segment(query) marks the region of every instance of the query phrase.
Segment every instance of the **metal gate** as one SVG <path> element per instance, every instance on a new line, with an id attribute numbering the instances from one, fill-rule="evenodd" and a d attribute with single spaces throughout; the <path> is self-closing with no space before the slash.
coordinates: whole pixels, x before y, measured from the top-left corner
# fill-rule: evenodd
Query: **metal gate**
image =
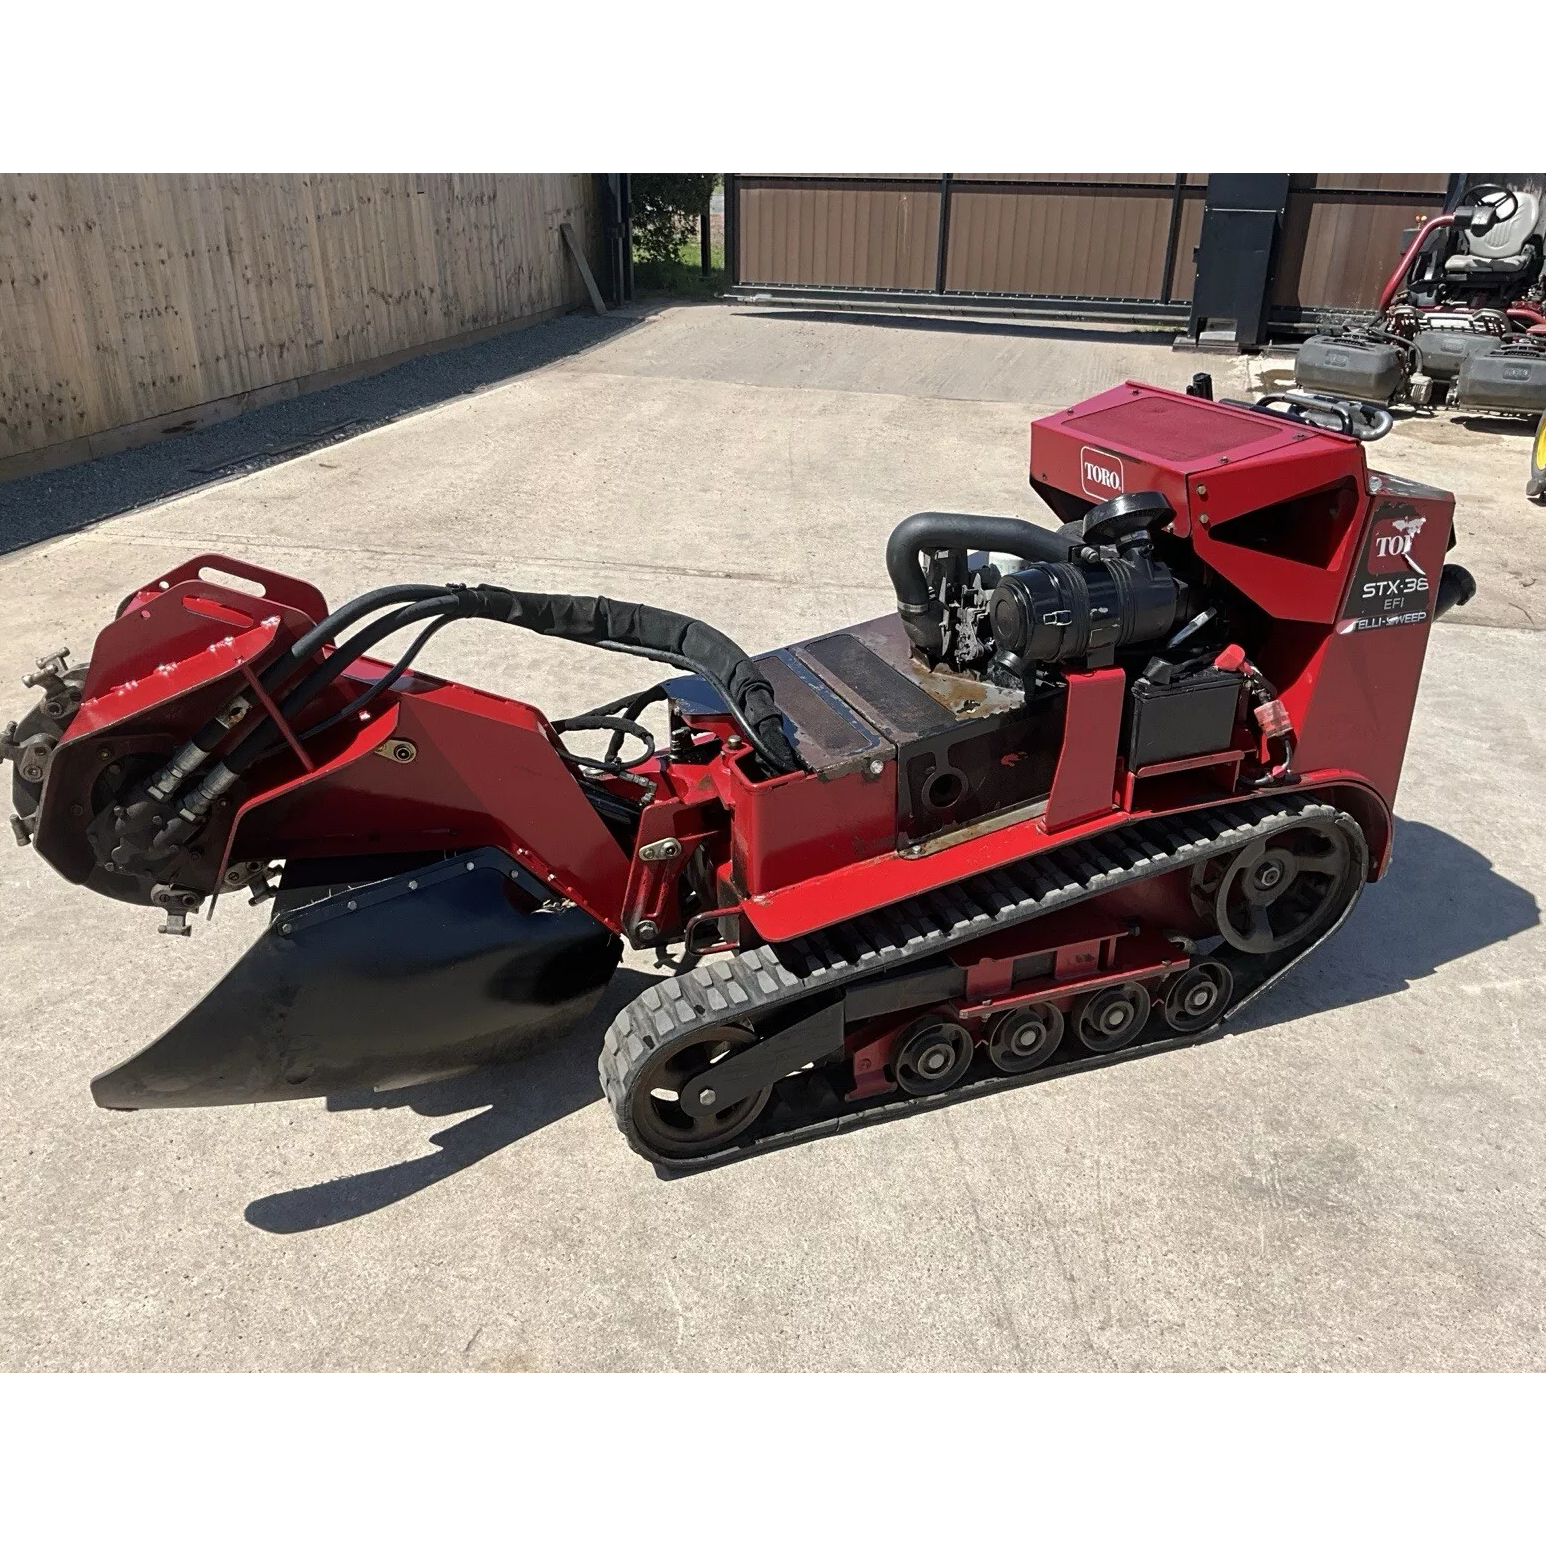
<path id="1" fill-rule="evenodd" d="M 1461 177 L 1456 174 L 1382 174 L 1326 173 L 1291 175 L 1271 293 L 1271 321 L 1283 324 L 1318 322 L 1330 315 L 1374 310 L 1383 285 L 1404 249 L 1403 235 L 1445 208 L 1450 193 L 1458 194 Z"/>
<path id="2" fill-rule="evenodd" d="M 881 301 L 1100 319 L 1187 322 L 1208 190 L 1208 173 L 842 176 L 728 175 L 726 261 L 729 281 L 739 294 L 768 293 L 790 300 Z M 1401 234 L 1444 206 L 1452 174 L 1293 174 L 1279 214 L 1279 238 L 1270 279 L 1270 320 L 1276 328 L 1302 328 L 1327 315 L 1371 308 L 1401 249 Z"/>

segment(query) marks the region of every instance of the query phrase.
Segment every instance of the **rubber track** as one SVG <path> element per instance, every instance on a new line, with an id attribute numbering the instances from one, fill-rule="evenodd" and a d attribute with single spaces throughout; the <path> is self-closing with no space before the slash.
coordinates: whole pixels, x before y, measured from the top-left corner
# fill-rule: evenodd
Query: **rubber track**
<path id="1" fill-rule="evenodd" d="M 625 1121 L 628 1078 L 666 1040 L 723 1022 L 751 1020 L 809 995 L 837 989 L 1141 880 L 1204 862 L 1289 825 L 1344 815 L 1336 808 L 1306 795 L 1262 798 L 1234 806 L 1147 820 L 983 873 L 788 942 L 711 956 L 689 972 L 652 985 L 620 1011 L 606 1032 L 598 1065 L 601 1083 L 617 1123 L 636 1151 L 673 1172 L 718 1164 L 739 1152 L 791 1141 L 834 1126 L 832 1119 L 758 1141 L 757 1128 L 699 1159 L 665 1161 L 638 1146 Z M 935 1104 L 954 1092 L 942 1096 L 906 1097 L 876 1111 L 856 1111 L 841 1125 L 888 1114 L 894 1107 Z M 1359 884 L 1342 914 L 1319 938 L 1334 931 L 1362 889 Z M 1265 980 L 1231 1007 L 1238 1008 L 1268 984 Z M 995 1078 L 994 1087 L 1025 1081 L 1026 1077 Z"/>

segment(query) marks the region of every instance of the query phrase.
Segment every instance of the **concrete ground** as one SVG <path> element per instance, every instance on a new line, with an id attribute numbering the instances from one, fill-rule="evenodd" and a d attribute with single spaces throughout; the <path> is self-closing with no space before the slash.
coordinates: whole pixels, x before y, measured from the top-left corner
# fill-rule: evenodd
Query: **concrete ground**
<path id="1" fill-rule="evenodd" d="M 186 942 L 157 935 L 152 917 L 67 886 L 27 851 L 0 849 L 0 925 L 4 946 L 0 1089 L 0 1365 L 7 1369 L 1506 1369 L 1546 1367 L 1546 1057 L 1539 1003 L 1546 976 L 1546 843 L 1539 828 L 1546 638 L 1535 630 L 1541 516 L 1522 500 L 1526 443 L 1437 420 L 1402 425 L 1371 460 L 1460 493 L 1460 557 L 1478 571 L 1478 603 L 1435 630 L 1401 793 L 1396 864 L 1345 928 L 1224 1039 L 666 1182 L 627 1150 L 598 1094 L 593 1061 L 606 1020 L 649 974 L 631 957 L 602 1011 L 572 1038 L 525 1064 L 388 1096 L 208 1111 L 110 1115 L 92 1106 L 86 1081 L 160 1032 L 248 945 L 260 919 L 231 899 Z M 29 705 L 15 679 L 43 649 L 67 640 L 81 656 L 123 592 L 194 552 L 220 549 L 315 578 L 334 600 L 390 579 L 463 579 L 644 598 L 703 615 L 754 650 L 887 610 L 883 539 L 903 513 L 938 506 L 1038 516 L 1024 476 L 1027 418 L 1130 376 L 1179 385 L 1200 363 L 1139 332 L 969 323 L 845 321 L 704 306 L 660 312 L 515 378 L 316 451 L 0 558 L 0 718 Z M 437 636 L 428 667 L 568 713 L 654 678 L 646 664 L 468 624 Z M 1212 360 L 1222 393 L 1249 386 L 1244 363 Z"/>

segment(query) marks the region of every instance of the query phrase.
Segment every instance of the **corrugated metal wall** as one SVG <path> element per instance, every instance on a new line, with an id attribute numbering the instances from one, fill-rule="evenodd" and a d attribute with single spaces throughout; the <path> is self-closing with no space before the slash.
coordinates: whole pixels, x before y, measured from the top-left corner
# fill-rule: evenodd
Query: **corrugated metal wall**
<path id="1" fill-rule="evenodd" d="M 591 175 L 129 176 L 0 174 L 0 478 L 95 454 L 159 434 L 170 420 L 223 404 L 227 412 L 366 371 L 413 353 L 584 302 L 585 291 L 559 233 L 566 220 L 593 253 L 598 239 L 595 180 Z"/>
<path id="2" fill-rule="evenodd" d="M 1206 173 L 1008 174 L 967 173 L 876 177 L 738 175 L 734 181 L 738 225 L 735 279 L 746 286 L 866 290 L 981 298 L 1012 297 L 1116 313 L 1124 309 L 1183 316 L 1193 288 L 1207 181 Z M 1400 252 L 1402 232 L 1442 208 L 1450 174 L 1323 173 L 1293 176 L 1273 294 L 1274 313 L 1286 319 L 1323 310 L 1371 308 Z"/>
<path id="3" fill-rule="evenodd" d="M 1272 296 L 1274 309 L 1296 312 L 1303 309 L 1372 309 L 1402 249 L 1402 233 L 1443 209 L 1450 174 L 1385 174 L 1323 173 L 1292 176 Z"/>
<path id="4" fill-rule="evenodd" d="M 1156 302 L 1166 297 L 1166 260 L 1174 242 L 1197 237 L 1205 178 L 1170 174 L 1043 174 L 919 174 L 903 177 L 737 177 L 738 279 L 743 284 L 998 295 L 1080 296 Z M 941 212 L 949 183 L 944 262 L 940 263 Z M 1189 274 L 1177 298 L 1184 300 L 1190 284 Z"/>
<path id="5" fill-rule="evenodd" d="M 933 288 L 940 201 L 937 177 L 922 182 L 878 179 L 824 179 L 820 187 L 742 185 L 739 191 L 740 242 L 746 282 L 907 290 Z"/>
<path id="6" fill-rule="evenodd" d="M 1010 179 L 995 187 L 972 186 L 976 179 L 953 180 L 944 289 L 965 294 L 1008 294 L 1106 297 L 1131 300 L 1187 298 L 1165 295 L 1165 270 L 1175 198 L 1174 178 L 1161 174 L 1131 178 L 1132 182 L 1152 182 L 1154 188 L 1089 191 L 1016 187 Z M 1201 198 L 1183 202 L 1178 245 L 1190 224 L 1193 244 L 1200 226 Z"/>

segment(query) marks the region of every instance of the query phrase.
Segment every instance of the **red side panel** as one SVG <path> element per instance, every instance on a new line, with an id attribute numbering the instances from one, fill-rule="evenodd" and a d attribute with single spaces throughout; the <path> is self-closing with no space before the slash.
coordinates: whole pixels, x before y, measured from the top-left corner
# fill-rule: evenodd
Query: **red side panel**
<path id="1" fill-rule="evenodd" d="M 1290 421 L 1131 383 L 1032 423 L 1031 482 L 1096 501 L 1146 489 L 1164 494 L 1177 514 L 1171 531 L 1193 541 L 1198 557 L 1276 617 L 1328 623 L 1334 619 L 1357 547 L 1366 478 L 1362 446 L 1351 439 Z M 1326 489 L 1328 510 L 1295 511 L 1278 526 L 1315 533 L 1303 552 L 1267 551 L 1249 524 L 1230 524 L 1284 501 L 1296 499 Z"/>
<path id="2" fill-rule="evenodd" d="M 756 783 L 744 776 L 745 753 L 729 763 L 729 775 L 721 796 L 733 807 L 732 856 L 737 885 L 751 895 L 766 892 L 893 850 L 896 840 L 896 760 L 885 759 L 874 774 L 866 766 L 830 779 L 802 772 Z"/>
<path id="3" fill-rule="evenodd" d="M 1118 666 L 1092 672 L 1067 672 L 1067 709 L 1062 747 L 1042 823 L 1046 832 L 1057 832 L 1113 809 L 1115 768 L 1126 690 L 1126 673 Z"/>
<path id="4" fill-rule="evenodd" d="M 165 686 L 157 686 L 175 667 L 180 671 L 191 666 L 193 656 L 261 627 L 267 627 L 269 644 L 283 621 L 286 644 L 311 627 L 313 619 L 297 609 L 193 579 L 180 582 L 163 591 L 151 590 L 100 632 L 93 647 L 83 697 L 88 703 L 130 683 L 143 686 L 152 702 L 170 696 Z M 72 725 L 72 734 L 84 733 Z"/>
<path id="5" fill-rule="evenodd" d="M 313 854 L 390 853 L 496 845 L 515 856 L 542 879 L 616 930 L 619 926 L 630 862 L 550 743 L 544 716 L 527 705 L 449 682 L 396 698 L 395 707 L 374 717 L 312 774 L 295 777 L 245 807 L 230 850 L 233 858 Z M 410 741 L 416 754 L 409 762 L 371 753 L 387 736 L 386 713 L 393 714 L 392 738 Z"/>
<path id="6" fill-rule="evenodd" d="M 1433 608 L 1454 512 L 1452 495 L 1378 474 L 1372 512 L 1334 629 L 1277 628 L 1259 663 L 1267 676 L 1278 684 L 1298 736 L 1295 765 L 1302 770 L 1336 767 L 1356 769 L 1389 805 L 1394 801 L 1433 617 Z"/>
<path id="7" fill-rule="evenodd" d="M 210 553 L 192 558 L 170 570 L 129 597 L 118 607 L 120 616 L 132 606 L 143 603 L 155 594 L 185 582 L 202 580 L 206 587 L 220 587 L 222 575 L 247 582 L 260 599 L 306 613 L 314 623 L 328 615 L 328 607 L 322 592 L 306 581 L 229 556 Z M 244 591 L 237 589 L 236 593 L 251 601 Z"/>

